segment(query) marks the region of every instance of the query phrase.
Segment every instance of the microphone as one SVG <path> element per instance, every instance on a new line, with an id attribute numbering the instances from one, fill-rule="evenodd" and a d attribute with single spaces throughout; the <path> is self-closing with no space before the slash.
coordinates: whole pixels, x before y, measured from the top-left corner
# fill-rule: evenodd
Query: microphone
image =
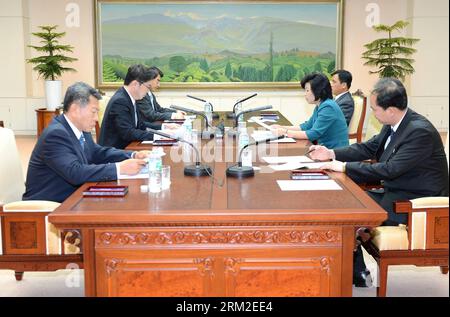
<path id="1" fill-rule="evenodd" d="M 186 112 L 187 113 L 191 113 L 202 116 L 205 120 L 206 127 L 206 131 L 202 131 L 202 139 L 209 139 L 213 137 L 214 136 L 214 132 L 208 130 L 209 127 L 212 127 L 209 122 L 207 117 L 206 116 L 203 112 L 174 105 L 171 105 L 170 108 L 173 109 Z"/>
<path id="2" fill-rule="evenodd" d="M 205 102 L 207 101 L 200 98 L 194 96 L 188 95 L 187 96 L 187 97 L 198 100 L 199 101 L 207 103 Z"/>
<path id="3" fill-rule="evenodd" d="M 234 127 L 237 127 L 238 125 L 238 120 L 240 116 L 246 113 L 260 111 L 274 108 L 271 106 L 273 105 L 265 105 L 267 106 L 262 106 L 246 110 L 239 112 L 241 113 L 236 114 L 235 119 L 235 123 Z"/>
<path id="4" fill-rule="evenodd" d="M 189 144 L 195 151 L 196 155 L 196 161 L 195 165 L 186 166 L 184 169 L 184 175 L 187 176 L 197 176 L 195 177 L 202 176 L 211 175 L 212 172 L 210 167 L 207 165 L 202 165 L 200 162 L 199 158 L 200 156 L 198 150 L 192 143 L 185 140 L 179 137 L 174 137 L 169 134 L 162 132 L 159 130 L 155 130 L 150 128 L 146 128 L 146 130 L 154 134 L 160 135 L 164 137 Z"/>
<path id="5" fill-rule="evenodd" d="M 214 112 L 213 106 L 210 102 L 209 105 L 211 105 L 212 118 L 214 119 L 218 119 L 219 117 L 219 115 L 215 113 Z M 207 101 L 203 99 L 193 96 L 189 95 L 185 95 L 188 97 L 202 102 L 207 103 Z"/>
<path id="6" fill-rule="evenodd" d="M 243 102 L 256 96 L 257 96 L 257 93 L 255 93 L 252 95 L 239 100 L 233 105 L 233 109 L 232 112 L 227 114 L 227 118 L 234 118 L 235 116 L 235 109 L 238 104 Z"/>
<path id="7" fill-rule="evenodd" d="M 262 143 L 266 143 L 272 141 L 282 139 L 286 136 L 282 135 L 279 135 L 281 136 L 276 136 L 262 140 L 253 142 L 243 146 L 239 153 L 238 160 L 238 164 L 230 167 L 226 169 L 226 174 L 228 177 L 243 178 L 250 177 L 254 176 L 254 171 L 253 167 L 243 166 L 242 165 L 242 154 L 243 150 L 252 145 L 257 145 Z"/>

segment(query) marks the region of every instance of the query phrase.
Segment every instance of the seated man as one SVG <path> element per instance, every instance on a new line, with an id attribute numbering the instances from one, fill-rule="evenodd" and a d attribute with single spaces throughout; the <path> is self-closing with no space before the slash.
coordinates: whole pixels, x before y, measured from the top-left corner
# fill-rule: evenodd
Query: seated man
<path id="1" fill-rule="evenodd" d="M 378 121 L 384 125 L 379 134 L 365 143 L 355 144 L 347 147 L 330 150 L 322 146 L 311 146 L 310 158 L 322 160 L 333 159 L 334 161 L 325 164 L 322 168 L 345 173 L 357 183 L 383 181 L 385 189 L 380 192 L 367 192 L 375 201 L 388 212 L 388 218 L 382 225 L 392 225 L 405 224 L 407 220 L 407 214 L 398 214 L 393 211 L 393 203 L 398 200 L 408 200 L 428 196 L 449 196 L 448 169 L 443 143 L 437 130 L 425 117 L 408 108 L 406 90 L 399 80 L 391 78 L 380 79 L 371 94 L 371 108 Z M 361 247 L 358 247 L 354 259 L 354 282 L 356 286 L 367 286 L 370 278 L 363 259 Z M 377 163 L 369 164 L 361 161 L 375 159 Z"/>
<path id="2" fill-rule="evenodd" d="M 332 92 L 335 97 L 335 100 L 341 109 L 344 114 L 346 121 L 348 127 L 354 111 L 354 101 L 352 96 L 349 90 L 351 86 L 352 81 L 352 77 L 351 73 L 345 70 L 336 70 L 332 75 L 331 82 Z"/>
<path id="3" fill-rule="evenodd" d="M 118 179 L 119 174 L 133 175 L 138 173 L 146 163 L 143 159 L 148 156 L 149 151 L 129 152 L 100 146 L 94 143 L 90 132 L 94 127 L 98 119 L 99 105 L 98 101 L 101 97 L 97 90 L 84 83 L 78 82 L 68 88 L 64 99 L 63 114 L 55 118 L 52 122 L 42 133 L 32 153 L 29 164 L 26 182 L 26 190 L 23 196 L 23 200 L 46 200 L 62 202 L 80 186 L 86 182 L 110 181 Z"/>
<path id="4" fill-rule="evenodd" d="M 185 114 L 184 112 L 183 112 L 161 107 L 157 101 L 153 93 L 160 87 L 160 79 L 164 76 L 163 72 L 159 69 L 154 66 L 149 68 L 150 75 L 149 88 L 150 91 L 148 93 L 143 99 L 137 101 L 138 107 L 144 119 L 149 122 L 169 120 L 172 119 L 183 119 Z"/>
<path id="5" fill-rule="evenodd" d="M 115 147 L 119 149 L 123 149 L 133 141 L 153 140 L 153 134 L 147 131 L 146 128 L 161 129 L 161 123 L 150 123 L 143 120 L 141 113 L 137 109 L 136 101 L 142 99 L 150 89 L 150 84 L 152 73 L 149 68 L 143 65 L 132 65 L 129 68 L 124 81 L 124 86 L 117 90 L 108 103 L 103 118 L 99 140 L 99 145 Z"/>

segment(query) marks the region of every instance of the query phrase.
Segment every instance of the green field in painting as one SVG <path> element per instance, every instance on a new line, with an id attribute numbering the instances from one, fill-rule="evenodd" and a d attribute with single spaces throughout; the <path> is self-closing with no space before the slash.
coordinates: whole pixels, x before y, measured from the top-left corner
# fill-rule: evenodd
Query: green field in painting
<path id="1" fill-rule="evenodd" d="M 130 58 L 107 55 L 103 56 L 103 83 L 112 82 L 122 82 L 130 65 L 139 63 L 149 66 L 157 66 L 165 73 L 162 82 L 299 82 L 305 74 L 316 71 L 329 74 L 335 69 L 335 54 L 331 53 L 321 54 L 310 52 L 303 52 L 295 49 L 283 52 L 249 55 L 241 54 L 225 51 L 215 54 L 180 54 L 148 59 Z"/>

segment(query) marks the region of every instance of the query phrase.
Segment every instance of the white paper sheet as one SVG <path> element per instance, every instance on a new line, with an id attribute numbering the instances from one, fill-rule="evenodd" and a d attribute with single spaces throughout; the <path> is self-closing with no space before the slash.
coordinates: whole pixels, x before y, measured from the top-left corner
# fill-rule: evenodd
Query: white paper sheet
<path id="1" fill-rule="evenodd" d="M 147 179 L 149 177 L 148 173 L 138 173 L 140 174 L 132 175 L 125 175 L 121 174 L 119 175 L 119 179 Z"/>
<path id="2" fill-rule="evenodd" d="M 284 138 L 282 139 L 276 140 L 269 142 L 272 143 L 296 143 L 296 140 L 292 138 Z"/>
<path id="3" fill-rule="evenodd" d="M 262 160 L 269 164 L 285 163 L 290 162 L 313 162 L 313 160 L 305 156 L 272 156 L 270 157 L 263 157 Z"/>
<path id="4" fill-rule="evenodd" d="M 263 122 L 262 120 L 256 118 L 255 117 L 252 121 L 258 124 L 268 130 L 271 130 L 271 127 Z"/>
<path id="5" fill-rule="evenodd" d="M 261 122 L 269 122 L 274 123 L 278 121 L 274 119 L 263 119 L 262 117 L 258 116 L 254 116 L 252 117 L 247 121 L 250 122 L 257 122 L 254 120 L 259 120 Z"/>
<path id="6" fill-rule="evenodd" d="M 310 191 L 315 190 L 313 191 L 324 190 L 343 190 L 334 180 L 276 180 L 279 186 L 282 191 Z"/>
<path id="7" fill-rule="evenodd" d="M 291 161 L 293 162 L 288 162 L 284 164 L 273 165 L 269 165 L 267 166 L 276 171 L 281 171 L 292 170 L 301 168 L 312 169 L 317 169 L 324 165 L 326 163 L 324 162 L 316 162 L 306 163 Z"/>

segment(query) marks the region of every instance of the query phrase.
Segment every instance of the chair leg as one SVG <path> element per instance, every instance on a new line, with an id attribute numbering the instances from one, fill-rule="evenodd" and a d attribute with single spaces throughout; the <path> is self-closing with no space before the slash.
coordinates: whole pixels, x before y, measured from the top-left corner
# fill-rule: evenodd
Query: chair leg
<path id="1" fill-rule="evenodd" d="M 447 266 L 441 266 L 440 269 L 442 274 L 447 274 L 449 270 L 449 267 Z"/>
<path id="2" fill-rule="evenodd" d="M 15 271 L 15 277 L 16 281 L 21 281 L 23 277 L 24 272 Z"/>
<path id="3" fill-rule="evenodd" d="M 386 297 L 387 289 L 387 281 L 388 269 L 388 265 L 386 265 L 380 258 L 379 265 L 379 282 L 378 280 L 379 285 L 377 287 L 377 297 Z"/>

